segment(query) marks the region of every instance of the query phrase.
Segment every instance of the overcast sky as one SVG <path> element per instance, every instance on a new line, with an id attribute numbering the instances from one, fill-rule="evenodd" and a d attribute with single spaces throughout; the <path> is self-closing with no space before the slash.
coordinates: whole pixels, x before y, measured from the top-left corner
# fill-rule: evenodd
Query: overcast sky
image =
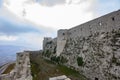
<path id="1" fill-rule="evenodd" d="M 13 45 L 29 47 L 35 49 L 41 49 L 42 47 L 42 43 L 43 37 L 56 37 L 57 31 L 59 29 L 68 29 L 75 26 L 85 22 L 101 16 L 116 10 L 120 9 L 120 0 L 0 0 L 0 45 Z"/>

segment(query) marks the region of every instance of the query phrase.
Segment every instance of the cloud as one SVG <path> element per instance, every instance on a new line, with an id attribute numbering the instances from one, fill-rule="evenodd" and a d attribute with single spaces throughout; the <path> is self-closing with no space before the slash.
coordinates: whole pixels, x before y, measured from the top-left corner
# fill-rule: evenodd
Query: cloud
<path id="1" fill-rule="evenodd" d="M 34 27 L 30 25 L 26 24 L 19 24 L 19 25 L 6 19 L 0 17 L 0 33 L 3 33 L 9 35 L 15 35 L 23 33 L 33 32 L 37 32 L 40 33 L 40 31 Z"/>
<path id="2" fill-rule="evenodd" d="M 20 37 L 18 38 L 22 40 L 17 42 L 24 42 L 26 46 L 27 44 L 29 47 L 29 45 L 37 49 L 40 48 L 38 49 L 42 49 L 42 46 L 44 37 L 48 37 L 48 36 L 53 38 L 56 37 L 56 32 L 55 35 L 53 31 L 53 33 L 49 32 L 41 33 L 41 34 L 33 32 L 28 32 L 30 33 L 25 33 L 18 35 Z M 24 36 L 23 37 L 23 35 L 24 35 Z"/>
<path id="3" fill-rule="evenodd" d="M 65 4 L 66 1 L 64 0 L 36 0 L 36 3 L 37 1 L 40 5 L 47 6 L 53 6 L 58 5 Z"/>
<path id="4" fill-rule="evenodd" d="M 47 6 L 52 7 L 58 5 L 62 5 L 69 4 L 67 5 L 74 4 L 80 4 L 80 3 L 88 1 L 89 0 L 35 0 L 36 3 L 37 1 L 40 5 L 45 6 Z"/>
<path id="5" fill-rule="evenodd" d="M 3 33 L 9 35 L 6 37 L 13 35 L 11 36 L 16 36 L 19 38 L 13 42 L 3 42 L 6 44 L 13 44 L 17 45 L 30 46 L 36 48 L 42 48 L 42 43 L 43 37 L 47 37 L 50 36 L 55 37 L 58 29 L 67 29 L 75 26 L 90 20 L 95 18 L 97 15 L 97 17 L 102 14 L 102 15 L 106 13 L 106 12 L 113 11 L 114 9 L 120 8 L 119 3 L 120 3 L 119 0 L 78 0 L 4 0 L 3 6 L 1 10 L 0 11 L 0 19 L 1 17 L 0 24 L 0 33 Z M 7 19 L 8 21 L 5 20 Z M 117 8 L 116 7 L 117 5 Z M 96 14 L 97 13 L 99 14 Z M 4 18 L 6 19 L 3 19 Z"/>
<path id="6" fill-rule="evenodd" d="M 0 41 L 14 41 L 18 39 L 18 37 L 16 36 L 10 36 L 4 35 L 0 35 Z"/>
<path id="7" fill-rule="evenodd" d="M 50 3 L 49 0 L 42 0 L 45 3 L 43 4 L 50 5 L 48 4 L 53 4 L 56 6 L 50 7 L 41 5 L 40 3 L 42 3 L 40 0 L 39 4 L 38 2 L 31 3 L 33 4 L 29 3 L 25 3 L 20 0 L 10 0 L 8 1 L 12 4 L 7 5 L 5 1 L 4 4 L 4 6 L 8 8 L 8 10 L 9 10 L 16 15 L 21 18 L 23 18 L 23 19 L 33 23 L 39 26 L 35 26 L 38 28 L 42 28 L 42 27 L 46 28 L 50 28 L 56 30 L 63 28 L 70 28 L 85 22 L 90 20 L 94 18 L 94 14 L 93 5 L 95 2 L 95 0 L 70 0 L 71 2 L 71 4 L 68 4 L 67 0 L 62 1 L 58 0 L 52 0 Z M 23 17 L 23 13 L 25 10 L 26 15 L 24 16 Z M 64 3 L 60 5 L 56 5 L 59 3 Z"/>
<path id="8" fill-rule="evenodd" d="M 37 49 L 41 49 L 42 48 L 41 45 L 42 47 L 43 36 L 37 33 L 25 33 L 27 34 L 22 34 L 18 36 L 22 39 L 23 42 L 24 40 L 25 44 L 25 45 L 30 46 Z M 23 35 L 24 35 L 24 36 L 23 37 Z"/>

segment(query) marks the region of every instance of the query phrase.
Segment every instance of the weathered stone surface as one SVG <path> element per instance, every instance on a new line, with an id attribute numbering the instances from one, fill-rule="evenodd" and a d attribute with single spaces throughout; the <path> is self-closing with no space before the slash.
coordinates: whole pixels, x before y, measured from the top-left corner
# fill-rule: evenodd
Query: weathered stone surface
<path id="1" fill-rule="evenodd" d="M 20 52 L 22 53 L 17 53 L 17 58 L 15 68 L 8 74 L 0 75 L 0 80 L 32 80 L 31 72 L 30 67 L 30 63 L 29 52 Z"/>
<path id="2" fill-rule="evenodd" d="M 65 64 L 68 66 L 72 66 L 81 72 L 87 77 L 93 80 L 96 78 L 98 78 L 100 80 L 115 80 L 120 79 L 120 59 L 119 61 L 120 57 L 120 30 L 116 30 L 116 31 L 109 32 L 99 33 L 99 35 L 94 34 L 94 35 L 91 36 L 86 38 L 84 37 L 71 38 L 67 40 L 67 42 L 62 54 L 60 54 L 68 59 L 68 62 Z M 84 62 L 83 66 L 78 66 L 77 61 L 78 56 L 83 58 L 83 62 Z M 104 35 L 104 37 L 100 37 Z"/>
<path id="3" fill-rule="evenodd" d="M 88 22 L 78 26 L 72 28 L 67 30 L 59 30 L 58 33 L 57 38 L 54 39 L 50 38 L 45 38 L 43 42 L 43 54 L 49 58 L 52 56 L 62 56 L 68 60 L 65 64 L 65 65 L 75 69 L 84 75 L 90 80 L 119 80 L 120 78 L 120 10 L 119 10 L 106 15 Z M 2 80 L 32 80 L 31 72 L 30 67 L 29 52 L 23 52 L 17 54 L 16 66 L 14 70 L 10 73 L 9 74 L 1 75 L 0 78 Z"/>
<path id="4" fill-rule="evenodd" d="M 61 76 L 60 76 L 49 78 L 49 80 L 72 80 L 66 77 L 68 76 L 63 75 Z"/>
<path id="5" fill-rule="evenodd" d="M 65 57 L 68 61 L 68 62 L 64 64 L 66 65 L 73 68 L 85 75 L 89 80 L 119 80 L 120 78 L 120 10 L 116 11 L 101 17 L 88 22 L 77 26 L 67 30 L 59 30 L 58 33 L 57 37 L 57 41 L 56 46 L 57 44 L 56 54 L 57 56 L 61 56 Z M 77 59 L 79 56 L 81 61 L 78 62 L 82 64 L 79 67 Z M 48 45 L 51 46 L 52 46 L 52 44 Z"/>

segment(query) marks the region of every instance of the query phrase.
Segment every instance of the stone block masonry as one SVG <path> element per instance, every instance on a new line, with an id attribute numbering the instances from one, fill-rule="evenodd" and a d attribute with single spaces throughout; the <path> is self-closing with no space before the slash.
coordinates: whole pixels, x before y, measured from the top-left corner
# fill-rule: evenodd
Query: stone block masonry
<path id="1" fill-rule="evenodd" d="M 67 39 L 71 38 L 80 37 L 87 37 L 93 34 L 100 32 L 109 32 L 113 30 L 116 30 L 120 28 L 120 10 L 118 10 L 103 16 L 90 21 L 85 23 L 69 29 L 64 29 L 58 30 L 57 38 L 57 42 L 56 44 L 57 46 L 56 51 L 56 55 L 59 56 L 62 52 L 65 46 Z M 49 37 L 45 37 L 43 43 L 43 49 L 44 51 L 47 45 L 45 44 L 48 43 L 51 41 L 55 42 L 53 41 L 55 40 Z M 48 46 L 47 48 L 49 49 Z"/>
<path id="2" fill-rule="evenodd" d="M 44 48 L 48 47 L 46 46 L 50 46 L 52 47 L 55 45 L 56 45 L 56 56 L 63 56 L 69 61 L 65 63 L 65 65 L 76 69 L 76 70 L 80 72 L 88 78 L 88 80 L 118 80 L 120 79 L 119 75 L 120 77 L 120 10 L 118 10 L 95 19 L 85 23 L 69 29 L 64 29 L 58 30 L 58 32 L 55 44 L 54 45 L 53 44 L 45 45 Z M 78 58 L 81 58 L 82 61 L 79 61 L 79 63 L 82 62 L 82 65 L 78 65 Z M 45 43 L 49 42 L 55 40 L 53 39 L 49 40 L 51 41 L 46 41 Z M 48 49 L 50 49 L 49 47 Z"/>
<path id="3" fill-rule="evenodd" d="M 59 30 L 58 32 L 57 39 L 57 55 L 59 56 L 63 50 L 65 46 L 67 39 L 71 38 L 80 37 L 87 37 L 93 34 L 100 32 L 109 32 L 113 30 L 117 30 L 120 29 L 120 10 L 113 12 L 103 16 L 90 21 L 85 23 L 72 28 L 67 30 L 68 29 L 63 30 Z"/>

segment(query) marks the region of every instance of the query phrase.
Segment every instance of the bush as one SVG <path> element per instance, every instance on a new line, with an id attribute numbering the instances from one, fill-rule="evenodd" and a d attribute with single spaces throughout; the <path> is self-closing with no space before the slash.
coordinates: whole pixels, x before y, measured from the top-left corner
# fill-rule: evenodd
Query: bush
<path id="1" fill-rule="evenodd" d="M 79 66 L 83 66 L 83 62 L 84 64 L 83 59 L 82 57 L 78 57 L 77 60 L 78 67 Z"/>
<path id="2" fill-rule="evenodd" d="M 114 54 L 112 58 L 112 63 L 117 63 L 117 58 L 115 58 Z"/>
<path id="3" fill-rule="evenodd" d="M 49 58 L 51 55 L 51 51 L 47 50 L 43 52 L 42 55 Z"/>
<path id="4" fill-rule="evenodd" d="M 53 56 L 52 58 L 51 56 L 51 61 L 58 63 L 59 63 L 60 59 L 60 57 Z"/>
<path id="5" fill-rule="evenodd" d="M 60 62 L 63 63 L 69 62 L 68 61 L 65 57 L 61 56 L 60 58 Z"/>
<path id="6" fill-rule="evenodd" d="M 59 57 L 54 56 L 52 58 L 51 56 L 51 61 L 52 61 L 59 64 L 60 63 L 66 63 L 68 60 L 62 56 L 57 56 Z"/>

